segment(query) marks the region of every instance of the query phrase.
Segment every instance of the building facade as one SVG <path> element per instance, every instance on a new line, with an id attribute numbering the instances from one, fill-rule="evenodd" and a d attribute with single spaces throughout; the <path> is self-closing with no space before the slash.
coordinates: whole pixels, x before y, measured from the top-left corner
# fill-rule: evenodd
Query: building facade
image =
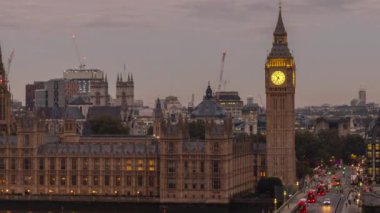
<path id="1" fill-rule="evenodd" d="M 108 82 L 107 77 L 103 78 L 104 79 L 93 81 L 91 82 L 90 100 L 93 106 L 106 106 L 110 105 L 110 96 L 108 92 Z"/>
<path id="2" fill-rule="evenodd" d="M 116 87 L 116 105 L 121 106 L 128 107 L 132 107 L 134 104 L 134 85 L 133 76 L 132 74 L 128 74 L 128 76 L 127 80 L 123 80 L 123 78 L 121 74 L 118 74 L 117 78 Z"/>
<path id="3" fill-rule="evenodd" d="M 35 99 L 35 91 L 40 89 L 44 89 L 45 87 L 45 82 L 39 81 L 38 81 L 31 84 L 27 84 L 25 87 L 25 105 L 28 110 L 33 110 L 35 105 L 36 100 Z"/>
<path id="4" fill-rule="evenodd" d="M 371 124 L 369 128 L 369 130 L 367 134 L 367 141 L 366 139 L 367 146 L 366 155 L 367 161 L 367 174 L 370 179 L 375 183 L 380 183 L 380 114 Z"/>
<path id="5" fill-rule="evenodd" d="M 279 177 L 285 185 L 296 184 L 295 144 L 295 82 L 296 68 L 294 59 L 288 48 L 287 34 L 283 22 L 280 8 L 278 20 L 274 33 L 273 47 L 267 58 L 265 69 L 266 98 L 267 138 L 267 154 L 266 158 L 267 176 Z"/>
<path id="6" fill-rule="evenodd" d="M 243 102 L 240 97 L 237 91 L 218 91 L 215 93 L 216 99 L 221 106 L 225 109 L 227 113 L 232 114 L 230 115 L 234 118 L 232 119 L 241 119 L 242 115 Z"/>
<path id="7" fill-rule="evenodd" d="M 159 119 L 163 114 L 160 110 L 161 104 L 157 100 L 156 118 L 160 123 L 156 123 L 154 135 L 160 139 L 160 198 L 161 202 L 187 203 L 229 203 L 232 198 L 242 193 L 251 191 L 254 187 L 252 142 L 246 141 L 239 141 L 234 138 L 232 132 L 233 125 L 231 117 L 226 115 L 226 112 L 219 105 L 213 96 L 210 86 L 208 86 L 204 99 L 194 110 L 191 115 L 191 120 L 184 119 L 181 114 L 177 117 L 166 119 Z M 189 130 L 190 122 L 195 123 L 204 127 L 204 134 L 199 137 L 192 135 Z"/>
<path id="8" fill-rule="evenodd" d="M 63 76 L 64 79 L 72 80 L 78 83 L 79 87 L 79 93 L 83 94 L 87 94 L 90 93 L 91 89 L 91 84 L 93 81 L 102 80 L 104 77 L 104 73 L 102 70 L 96 69 L 68 69 L 64 71 Z"/>
<path id="9" fill-rule="evenodd" d="M 66 121 L 64 127 L 64 133 L 58 136 L 46 136 L 44 122 L 35 118 L 28 118 L 19 122 L 17 136 L 5 137 L 0 138 L 0 151 L 1 155 L 0 162 L 0 192 L 13 193 L 51 195 L 112 195 L 143 196 L 158 197 L 158 152 L 157 142 L 149 138 L 98 137 L 80 138 L 77 133 L 75 122 Z"/>
<path id="10" fill-rule="evenodd" d="M 163 115 L 160 102 L 155 110 L 155 136 L 133 137 L 109 136 L 80 136 L 77 121 L 70 116 L 66 116 L 56 134 L 51 134 L 48 118 L 31 112 L 21 119 L 17 120 L 17 131 L 15 136 L 0 136 L 0 192 L 34 195 L 94 195 L 102 196 L 117 195 L 133 198 L 145 197 L 145 199 L 165 203 L 229 203 L 232 198 L 242 193 L 252 191 L 255 183 L 254 171 L 255 167 L 252 142 L 248 140 L 237 140 L 232 134 L 232 120 L 218 104 L 212 96 L 211 88 L 208 88 L 204 101 L 196 107 L 190 120 L 180 115 L 175 118 L 166 119 Z M 199 138 L 190 137 L 189 122 L 201 122 L 204 126 L 204 138 Z"/>
<path id="11" fill-rule="evenodd" d="M 66 107 L 68 100 L 79 92 L 79 86 L 77 82 L 64 79 L 53 79 L 46 82 L 45 83 L 45 89 L 47 93 L 47 99 L 48 107 Z"/>
<path id="12" fill-rule="evenodd" d="M 4 67 L 2 61 L 2 56 L 1 47 L 0 49 L 0 136 L 7 136 L 11 134 L 11 127 L 12 121 L 11 108 L 12 110 L 11 103 L 11 94 L 9 88 L 8 81 Z"/>

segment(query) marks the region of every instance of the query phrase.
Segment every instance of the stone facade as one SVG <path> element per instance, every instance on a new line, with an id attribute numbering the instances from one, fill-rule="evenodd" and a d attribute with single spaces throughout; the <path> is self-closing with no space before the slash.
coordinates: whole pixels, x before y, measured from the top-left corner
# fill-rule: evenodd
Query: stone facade
<path id="1" fill-rule="evenodd" d="M 279 177 L 285 185 L 291 185 L 296 183 L 295 143 L 295 86 L 296 66 L 293 57 L 288 48 L 287 35 L 282 19 L 281 10 L 280 11 L 277 24 L 274 34 L 273 47 L 267 58 L 265 69 L 266 99 L 266 105 L 267 109 L 266 113 L 267 145 L 267 154 L 266 158 L 267 176 Z"/>
<path id="2" fill-rule="evenodd" d="M 108 136 L 89 136 L 83 137 L 78 133 L 77 120 L 65 117 L 62 130 L 51 134 L 48 127 L 49 120 L 40 117 L 31 112 L 17 122 L 17 131 L 15 136 L 6 136 L 0 137 L 0 193 L 8 193 L 46 195 L 85 195 L 139 197 L 143 197 L 147 200 L 158 200 L 163 203 L 229 203 L 233 197 L 253 190 L 258 177 L 253 174 L 261 170 L 257 162 L 260 157 L 254 156 L 254 147 L 251 140 L 238 140 L 232 133 L 232 120 L 217 103 L 213 98 L 210 87 L 204 100 L 194 111 L 191 119 L 184 118 L 180 115 L 175 118 L 164 118 L 159 101 L 155 110 L 154 136 L 134 137 Z M 203 124 L 203 136 L 196 138 L 191 136 L 189 127 L 191 122 L 199 122 Z"/>
<path id="3" fill-rule="evenodd" d="M 74 121 L 66 120 L 63 134 L 56 136 L 46 136 L 45 123 L 37 119 L 29 118 L 19 122 L 17 136 L 5 137 L 0 137 L 0 151 L 1 155 L 0 162 L 0 191 L 7 193 L 78 195 L 117 195 L 158 197 L 158 164 L 158 143 L 155 139 L 147 138 L 103 137 L 80 137 L 76 132 L 76 125 Z"/>
<path id="4" fill-rule="evenodd" d="M 220 107 L 212 96 L 212 92 L 209 85 L 204 100 L 195 109 L 191 114 L 192 120 L 183 119 L 181 115 L 176 119 L 171 118 L 167 120 L 158 119 L 163 115 L 156 107 L 156 119 L 160 120 L 159 124 L 155 126 L 155 136 L 160 139 L 160 199 L 162 202 L 185 203 L 229 203 L 232 198 L 239 194 L 253 190 L 254 183 L 253 168 L 253 147 L 251 142 L 245 140 L 239 141 L 234 138 L 232 132 L 232 117 L 226 116 L 226 112 Z M 201 122 L 204 126 L 204 137 L 197 138 L 192 136 L 189 132 L 189 122 L 195 122 L 199 125 Z M 160 107 L 159 100 L 156 106 Z"/>
<path id="5" fill-rule="evenodd" d="M 119 74 L 117 78 L 116 87 L 116 104 L 117 106 L 132 107 L 134 104 L 134 85 L 133 76 L 132 74 L 128 74 L 128 79 L 125 81 L 123 78 L 121 74 Z"/>
<path id="6" fill-rule="evenodd" d="M 93 81 L 91 83 L 90 89 L 91 87 L 90 95 L 90 99 L 93 106 L 106 106 L 110 105 L 110 97 L 108 91 L 108 84 L 107 77 L 104 79 Z"/>

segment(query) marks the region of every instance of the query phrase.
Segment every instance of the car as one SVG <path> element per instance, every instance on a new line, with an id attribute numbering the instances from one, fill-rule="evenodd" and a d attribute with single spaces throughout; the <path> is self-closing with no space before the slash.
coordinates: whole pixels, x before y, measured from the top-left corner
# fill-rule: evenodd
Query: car
<path id="1" fill-rule="evenodd" d="M 325 198 L 323 201 L 323 205 L 331 205 L 331 201 L 330 198 Z"/>

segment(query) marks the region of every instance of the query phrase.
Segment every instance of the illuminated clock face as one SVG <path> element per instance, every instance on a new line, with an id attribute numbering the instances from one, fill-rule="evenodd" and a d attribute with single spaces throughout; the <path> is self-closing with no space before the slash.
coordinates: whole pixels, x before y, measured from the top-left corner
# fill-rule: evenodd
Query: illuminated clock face
<path id="1" fill-rule="evenodd" d="M 282 85 L 285 81 L 286 79 L 285 74 L 281 71 L 276 71 L 274 72 L 273 72 L 271 76 L 271 80 L 273 84 L 278 86 Z"/>

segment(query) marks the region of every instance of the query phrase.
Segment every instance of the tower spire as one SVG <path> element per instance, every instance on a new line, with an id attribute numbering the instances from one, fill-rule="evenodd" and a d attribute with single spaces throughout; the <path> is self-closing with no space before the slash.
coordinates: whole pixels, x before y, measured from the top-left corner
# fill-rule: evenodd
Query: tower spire
<path id="1" fill-rule="evenodd" d="M 277 23 L 274 33 L 275 36 L 286 36 L 287 34 L 287 33 L 284 26 L 282 16 L 282 7 L 281 0 L 279 2 L 279 14 Z"/>
<path id="2" fill-rule="evenodd" d="M 277 23 L 275 29 L 273 33 L 274 38 L 273 42 L 273 46 L 271 51 L 269 54 L 270 57 L 291 57 L 291 55 L 290 51 L 288 47 L 287 34 L 286 29 L 285 29 L 282 17 L 282 5 L 281 0 L 279 2 L 279 10 Z"/>
<path id="3" fill-rule="evenodd" d="M 4 85 L 6 86 L 7 80 L 6 72 L 4 68 L 2 57 L 2 53 L 1 44 L 0 45 L 0 83 L 3 87 Z M 5 86 L 5 88 L 6 90 L 7 88 Z"/>

